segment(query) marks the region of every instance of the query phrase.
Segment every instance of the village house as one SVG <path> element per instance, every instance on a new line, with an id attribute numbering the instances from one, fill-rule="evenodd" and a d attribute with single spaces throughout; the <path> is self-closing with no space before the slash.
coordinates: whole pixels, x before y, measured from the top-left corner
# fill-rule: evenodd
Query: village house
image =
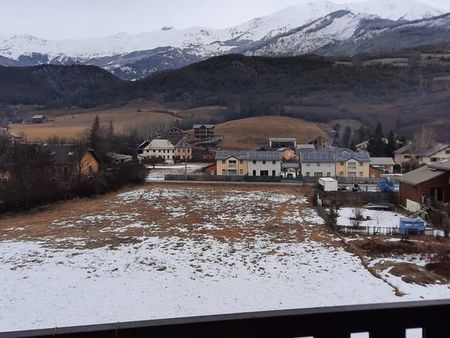
<path id="1" fill-rule="evenodd" d="M 399 187 L 399 194 L 400 204 L 412 211 L 417 211 L 421 205 L 428 205 L 432 202 L 446 203 L 450 203 L 450 159 L 423 166 L 406 174 L 401 177 Z"/>
<path id="2" fill-rule="evenodd" d="M 187 132 L 176 127 L 171 127 L 173 128 L 170 128 L 163 133 L 163 136 L 170 139 L 175 137 L 180 139 L 186 136 Z"/>
<path id="3" fill-rule="evenodd" d="M 343 150 L 338 150 L 336 153 L 336 175 L 340 177 L 348 177 L 352 178 L 361 177 L 369 178 L 370 157 L 369 153 L 365 151 L 356 152 L 346 149 Z"/>
<path id="4" fill-rule="evenodd" d="M 35 124 L 45 123 L 47 121 L 47 117 L 44 115 L 34 115 L 31 119 L 32 123 Z"/>
<path id="5" fill-rule="evenodd" d="M 133 160 L 133 156 L 129 155 L 121 154 L 113 152 L 108 152 L 106 155 L 106 157 L 110 163 L 118 164 L 123 163 L 127 163 L 132 161 Z"/>
<path id="6" fill-rule="evenodd" d="M 394 159 L 395 163 L 403 167 L 413 166 L 412 164 L 422 165 L 423 164 L 428 164 L 441 161 L 445 159 L 450 159 L 450 145 L 448 144 L 439 143 L 432 147 L 420 152 L 416 152 L 414 148 L 414 144 L 410 143 L 394 151 Z"/>
<path id="7" fill-rule="evenodd" d="M 151 141 L 146 141 L 141 144 L 138 148 L 138 158 L 142 159 L 155 158 L 161 158 L 165 160 L 173 160 L 175 155 L 175 147 L 169 140 L 165 139 L 154 139 Z"/>
<path id="8" fill-rule="evenodd" d="M 251 176 L 281 176 L 281 164 L 282 158 L 280 152 L 274 151 L 227 151 L 223 150 L 216 153 L 216 165 L 217 175 L 237 175 L 242 176 L 246 175 Z"/>
<path id="9" fill-rule="evenodd" d="M 297 144 L 296 150 L 299 151 L 305 151 L 309 150 L 312 151 L 316 150 L 315 146 L 312 144 Z"/>
<path id="10" fill-rule="evenodd" d="M 297 142 L 295 138 L 269 138 L 269 148 L 272 149 L 281 149 L 286 148 L 291 149 L 295 149 L 297 145 Z"/>
<path id="11" fill-rule="evenodd" d="M 333 148 L 325 148 L 321 149 L 312 151 L 309 149 L 305 149 L 302 151 L 298 151 L 300 158 L 301 168 L 301 172 L 302 176 L 307 177 L 336 177 L 336 164 L 335 160 L 336 156 L 336 150 Z"/>
<path id="12" fill-rule="evenodd" d="M 8 141 L 12 143 L 19 143 L 23 141 L 23 138 L 9 129 L 8 127 L 0 127 L 0 138 L 5 139 Z"/>
<path id="13" fill-rule="evenodd" d="M 182 161 L 191 161 L 192 159 L 192 145 L 188 142 L 186 138 L 182 138 L 175 146 L 175 155 L 176 159 L 178 159 Z"/>
<path id="14" fill-rule="evenodd" d="M 370 177 L 381 177 L 381 175 L 386 174 L 392 174 L 394 173 L 394 169 L 395 163 L 392 157 L 371 157 L 370 160 Z"/>
<path id="15" fill-rule="evenodd" d="M 45 146 L 46 151 L 49 153 L 51 164 L 51 171 L 55 178 L 64 181 L 69 181 L 79 176 L 92 176 L 97 175 L 100 171 L 100 164 L 101 162 L 94 150 L 88 150 L 82 155 L 77 153 L 76 146 L 69 144 L 50 144 Z"/>
<path id="16" fill-rule="evenodd" d="M 315 148 L 318 149 L 326 148 L 330 146 L 330 141 L 326 138 L 322 136 L 318 136 L 307 143 L 309 144 L 314 145 Z"/>
<path id="17" fill-rule="evenodd" d="M 201 140 L 206 140 L 214 137 L 215 135 L 215 125 L 213 124 L 196 124 L 193 126 L 194 132 L 194 137 Z"/>

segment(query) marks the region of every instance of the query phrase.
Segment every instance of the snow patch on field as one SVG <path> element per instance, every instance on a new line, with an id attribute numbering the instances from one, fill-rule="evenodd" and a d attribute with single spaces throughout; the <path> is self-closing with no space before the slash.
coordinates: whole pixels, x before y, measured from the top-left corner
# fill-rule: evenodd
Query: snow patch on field
<path id="1" fill-rule="evenodd" d="M 372 210 L 366 209 L 361 209 L 363 217 L 370 217 L 370 220 L 362 221 L 360 222 L 360 226 L 364 226 L 374 228 L 398 228 L 400 223 L 400 219 L 405 216 L 398 213 L 387 211 Z M 352 222 L 351 218 L 354 217 L 354 208 L 340 208 L 339 211 L 339 216 L 337 222 L 338 225 L 343 226 L 351 226 Z"/>

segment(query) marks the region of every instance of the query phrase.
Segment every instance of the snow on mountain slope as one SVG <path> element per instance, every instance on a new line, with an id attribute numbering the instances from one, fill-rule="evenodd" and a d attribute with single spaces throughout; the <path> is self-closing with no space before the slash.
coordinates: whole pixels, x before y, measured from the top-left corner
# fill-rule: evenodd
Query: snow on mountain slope
<path id="1" fill-rule="evenodd" d="M 194 27 L 177 30 L 167 28 L 156 31 L 134 35 L 122 33 L 107 37 L 81 40 L 72 40 L 50 41 L 37 38 L 30 35 L 13 36 L 0 43 L 0 56 L 16 60 L 21 56 L 35 53 L 47 55 L 50 60 L 55 59 L 63 62 L 65 58 L 78 59 L 95 58 L 126 54 L 137 51 L 151 50 L 160 47 L 171 47 L 183 49 L 187 49 L 196 54 L 204 56 L 210 56 L 228 52 L 231 48 L 240 46 L 243 42 L 265 40 L 312 22 L 335 11 L 342 10 L 347 10 L 357 14 L 362 13 L 374 15 L 393 20 L 404 19 L 411 20 L 440 14 L 440 11 L 429 6 L 415 1 L 407 0 L 370 0 L 362 3 L 338 4 L 328 1 L 321 0 L 286 8 L 272 15 L 252 20 L 243 24 L 227 29 L 216 29 L 200 27 Z"/>
<path id="2" fill-rule="evenodd" d="M 421 2 L 413 0 L 378 0 L 374 1 L 370 1 L 355 3 L 344 4 L 342 8 L 351 11 L 356 14 L 365 13 L 375 15 L 385 19 L 396 20 L 414 20 L 436 16 L 443 14 L 443 12 L 433 7 Z"/>
<path id="3" fill-rule="evenodd" d="M 269 40 L 262 45 L 256 44 L 255 48 L 251 49 L 245 54 L 252 55 L 279 56 L 292 56 L 310 53 L 324 46 L 337 41 L 343 41 L 351 38 L 359 27 L 362 20 L 367 18 L 363 15 L 356 15 L 347 11 L 337 11 L 302 27 L 276 37 Z"/>
<path id="4" fill-rule="evenodd" d="M 362 22 L 359 28 L 351 38 L 347 40 L 335 41 L 321 49 L 315 51 L 316 54 L 327 56 L 352 56 L 358 54 L 383 55 L 401 50 L 422 47 L 437 46 L 438 48 L 450 48 L 450 13 L 436 17 L 425 19 L 412 21 L 396 22 L 384 25 L 373 25 L 370 21 Z"/>

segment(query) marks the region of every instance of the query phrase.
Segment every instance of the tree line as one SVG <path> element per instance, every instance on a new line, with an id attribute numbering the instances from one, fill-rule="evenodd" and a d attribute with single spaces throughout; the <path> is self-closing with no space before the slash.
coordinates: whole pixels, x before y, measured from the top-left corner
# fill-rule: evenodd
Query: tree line
<path id="1" fill-rule="evenodd" d="M 100 127 L 100 119 L 96 117 L 92 127 L 87 134 L 73 140 L 69 140 L 53 137 L 38 143 L 13 142 L 6 135 L 0 136 L 0 213 L 27 209 L 45 203 L 77 197 L 84 197 L 102 194 L 132 183 L 140 183 L 145 180 L 146 172 L 145 167 L 135 158 L 135 140 L 131 137 L 115 134 L 112 121 L 107 128 Z M 110 156 L 110 152 L 119 152 L 133 156 L 133 160 L 125 163 L 116 163 Z M 87 153 L 99 163 L 99 170 L 91 173 L 90 170 Z M 63 163 L 59 163 L 59 156 L 63 156 Z"/>

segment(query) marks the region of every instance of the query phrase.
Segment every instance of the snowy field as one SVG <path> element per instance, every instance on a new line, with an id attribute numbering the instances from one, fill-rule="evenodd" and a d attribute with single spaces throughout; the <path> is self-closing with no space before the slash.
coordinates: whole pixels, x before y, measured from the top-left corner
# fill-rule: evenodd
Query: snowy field
<path id="1" fill-rule="evenodd" d="M 368 209 L 361 208 L 362 214 L 364 218 L 368 217 L 371 219 L 360 222 L 360 226 L 363 226 L 373 228 L 398 228 L 400 223 L 400 219 L 405 217 L 404 215 L 397 213 L 389 211 L 372 210 Z M 338 216 L 337 224 L 341 226 L 352 226 L 352 220 L 350 219 L 354 217 L 354 208 L 340 208 L 339 211 L 339 218 Z"/>
<path id="2" fill-rule="evenodd" d="M 296 187 L 237 187 L 229 188 L 213 186 L 185 187 L 153 184 L 143 188 L 110 195 L 100 199 L 74 201 L 34 214 L 2 220 L 0 226 L 0 331 L 61 326 L 252 311 L 441 298 L 449 298 L 449 285 L 411 286 L 400 280 L 392 280 L 405 295 L 398 298 L 392 285 L 383 279 L 375 278 L 361 263 L 360 258 L 344 250 L 338 239 L 324 229 L 323 222 L 310 205 L 303 192 Z"/>
<path id="3" fill-rule="evenodd" d="M 183 164 L 166 165 L 148 166 L 150 172 L 146 180 L 147 182 L 158 181 L 163 181 L 166 174 L 170 174 L 179 175 L 183 175 L 186 173 L 189 175 L 194 174 L 198 172 L 201 173 L 201 169 L 209 165 L 208 163 L 187 163 L 187 165 Z"/>

